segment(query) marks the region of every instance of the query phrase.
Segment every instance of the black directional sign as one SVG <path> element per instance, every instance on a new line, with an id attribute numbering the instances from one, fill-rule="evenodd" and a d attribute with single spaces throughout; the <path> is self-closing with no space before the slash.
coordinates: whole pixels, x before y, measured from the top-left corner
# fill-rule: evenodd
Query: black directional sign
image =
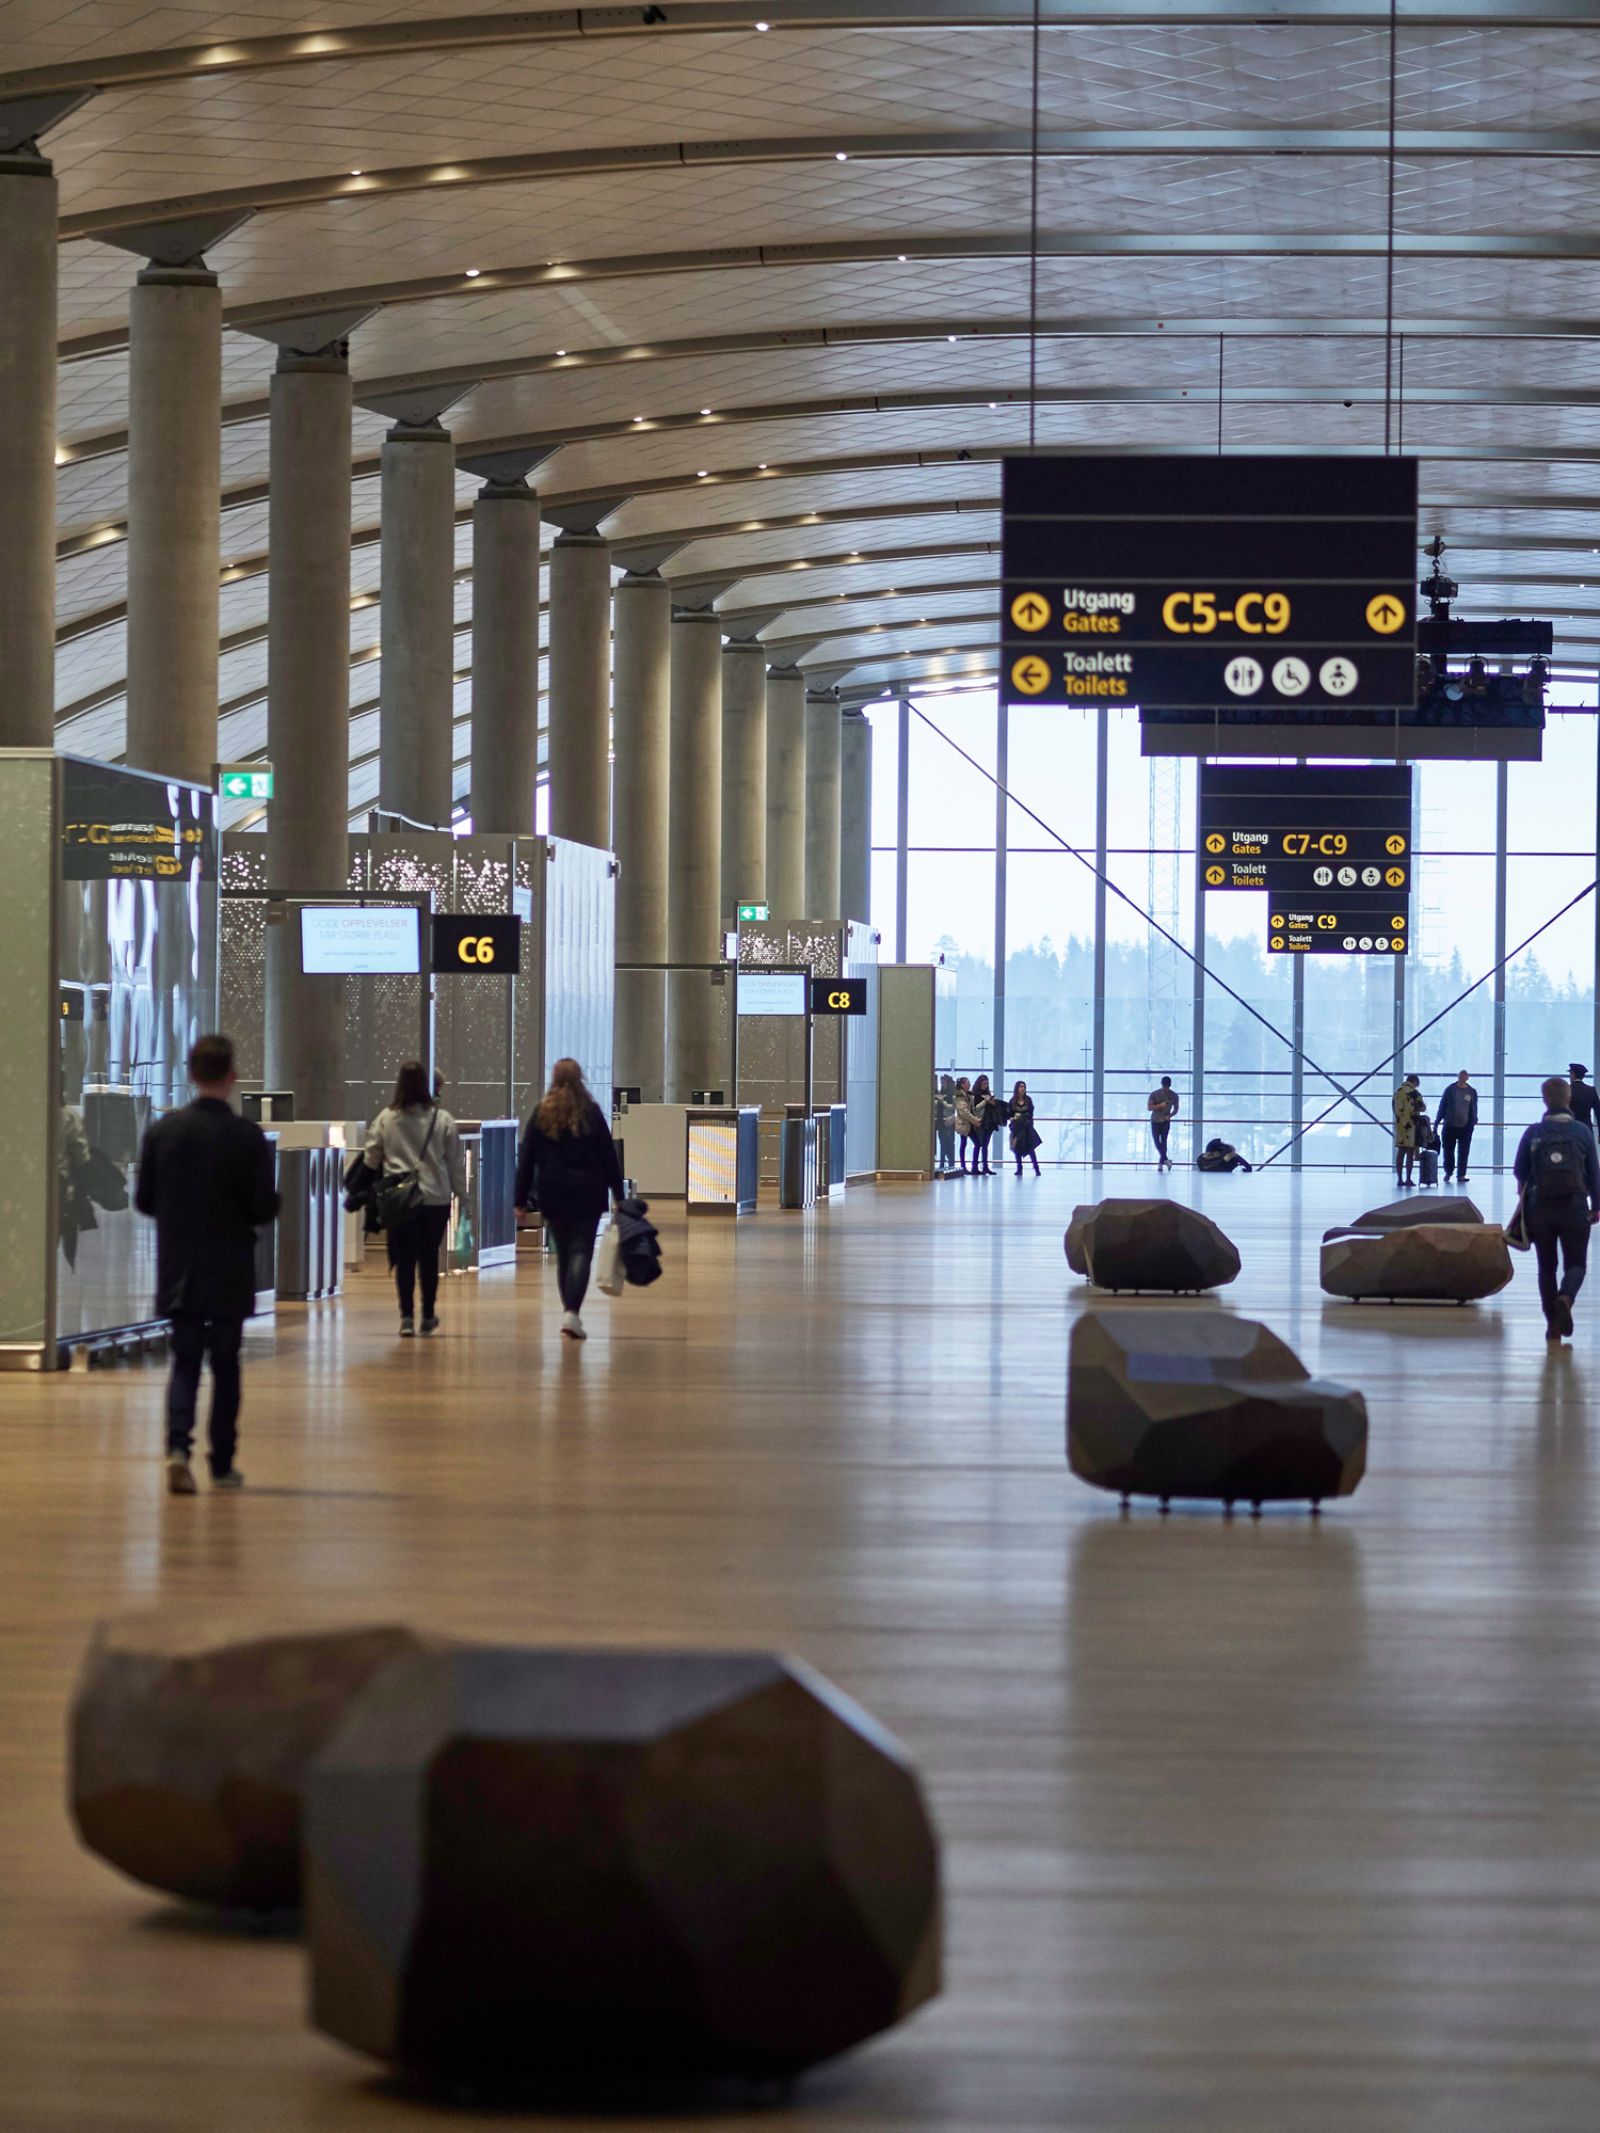
<path id="1" fill-rule="evenodd" d="M 1411 772 L 1408 766 L 1261 766 L 1206 763 L 1201 766 L 1199 824 L 1202 883 L 1208 890 L 1267 890 L 1304 897 L 1380 896 L 1392 905 L 1409 891 L 1411 872 Z"/>
<path id="2" fill-rule="evenodd" d="M 1268 953 L 1371 955 L 1398 955 L 1406 953 L 1409 916 L 1405 903 L 1360 899 L 1300 900 L 1269 898 Z"/>
<path id="3" fill-rule="evenodd" d="M 1415 694 L 1417 462 L 1406 458 L 1136 457 L 1063 459 L 1037 456 L 1003 462 L 1001 666 L 1007 701 L 1074 705 L 1104 702 L 1178 711 L 1252 710 L 1289 725 L 1413 706 Z"/>
<path id="4" fill-rule="evenodd" d="M 1200 882 L 1209 891 L 1267 891 L 1269 953 L 1405 954 L 1411 874 L 1412 773 L 1409 767 L 1205 764 L 1201 768 L 1198 819 Z"/>

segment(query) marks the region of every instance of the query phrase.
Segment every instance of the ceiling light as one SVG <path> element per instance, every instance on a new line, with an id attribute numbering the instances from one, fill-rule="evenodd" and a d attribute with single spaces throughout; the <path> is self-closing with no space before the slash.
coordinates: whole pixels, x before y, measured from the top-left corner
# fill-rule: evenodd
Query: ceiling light
<path id="1" fill-rule="evenodd" d="M 907 263 L 908 255 L 902 255 L 897 255 L 898 263 Z"/>
<path id="2" fill-rule="evenodd" d="M 712 409 L 709 407 L 702 407 L 699 411 L 702 416 L 708 416 L 712 414 Z"/>
<path id="3" fill-rule="evenodd" d="M 465 270 L 465 277 L 470 279 L 479 277 L 481 273 L 480 269 L 473 267 Z"/>
<path id="4" fill-rule="evenodd" d="M 708 478 L 708 470 L 697 470 L 697 478 L 702 479 Z"/>
<path id="5" fill-rule="evenodd" d="M 957 336 L 954 334 L 949 334 L 946 338 L 949 343 L 954 344 L 957 340 Z"/>
<path id="6" fill-rule="evenodd" d="M 363 171 L 358 168 L 350 170 L 349 175 L 355 179 L 363 175 Z"/>
<path id="7" fill-rule="evenodd" d="M 554 352 L 558 358 L 565 357 L 568 352 L 564 349 L 559 349 Z"/>
<path id="8" fill-rule="evenodd" d="M 768 463 L 758 463 L 758 471 L 768 471 Z"/>
<path id="9" fill-rule="evenodd" d="M 647 420 L 644 414 L 638 414 L 633 418 L 634 424 L 642 424 Z"/>
<path id="10" fill-rule="evenodd" d="M 848 161 L 848 156 L 846 152 L 842 151 L 836 151 L 834 159 L 842 163 Z"/>

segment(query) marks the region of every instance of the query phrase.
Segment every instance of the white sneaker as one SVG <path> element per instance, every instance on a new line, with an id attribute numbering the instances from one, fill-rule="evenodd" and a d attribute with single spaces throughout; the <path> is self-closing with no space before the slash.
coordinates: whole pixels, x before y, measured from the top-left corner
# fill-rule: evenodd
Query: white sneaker
<path id="1" fill-rule="evenodd" d="M 573 1311 L 565 1311 L 562 1316 L 561 1327 L 562 1334 L 569 1339 L 580 1341 L 586 1340 L 587 1335 L 579 1314 Z"/>

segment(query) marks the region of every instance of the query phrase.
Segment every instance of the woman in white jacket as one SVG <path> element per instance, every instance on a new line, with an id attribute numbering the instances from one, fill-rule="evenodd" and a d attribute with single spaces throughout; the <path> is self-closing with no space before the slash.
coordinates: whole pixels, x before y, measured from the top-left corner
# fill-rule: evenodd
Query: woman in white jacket
<path id="1" fill-rule="evenodd" d="M 416 1332 L 414 1313 L 415 1287 L 420 1276 L 423 1335 L 431 1335 L 439 1329 L 436 1306 L 441 1247 L 446 1233 L 452 1196 L 465 1196 L 466 1178 L 460 1135 L 455 1119 L 431 1094 L 422 1063 L 412 1060 L 401 1065 L 390 1105 L 379 1113 L 368 1130 L 364 1158 L 368 1167 L 392 1179 L 416 1176 L 415 1204 L 402 1222 L 386 1226 L 387 1257 L 395 1275 L 401 1317 L 400 1335 L 408 1338 Z"/>
<path id="2" fill-rule="evenodd" d="M 956 1081 L 955 1100 L 955 1117 L 956 1131 L 960 1138 L 960 1169 L 963 1174 L 968 1174 L 968 1144 L 976 1128 L 977 1121 L 971 1098 L 971 1082 L 966 1076 Z"/>

